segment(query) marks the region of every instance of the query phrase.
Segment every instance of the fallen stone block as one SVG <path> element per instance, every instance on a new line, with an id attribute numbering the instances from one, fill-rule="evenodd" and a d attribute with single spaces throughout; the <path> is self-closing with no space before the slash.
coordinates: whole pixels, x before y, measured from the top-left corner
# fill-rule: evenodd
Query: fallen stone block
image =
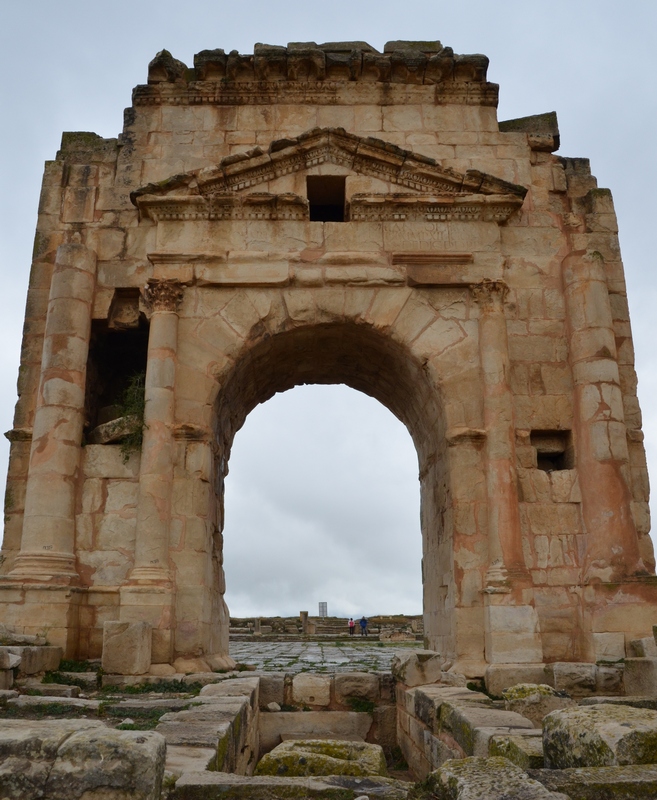
<path id="1" fill-rule="evenodd" d="M 448 732 L 468 756 L 488 756 L 489 739 L 494 735 L 511 734 L 518 730 L 525 729 L 533 729 L 533 725 L 530 720 L 514 712 L 500 710 L 478 705 L 446 702 L 440 708 L 440 729 Z"/>
<path id="2" fill-rule="evenodd" d="M 18 655 L 12 652 L 6 647 L 0 647 L 0 670 L 10 670 L 19 667 L 21 663 L 21 657 Z"/>
<path id="3" fill-rule="evenodd" d="M 625 691 L 627 695 L 640 695 L 657 697 L 657 658 L 627 658 L 624 664 L 624 681 Z"/>
<path id="4" fill-rule="evenodd" d="M 543 740 L 546 768 L 563 769 L 573 767 L 586 767 L 657 763 L 657 712 L 646 709 L 628 708 L 620 705 L 601 704 L 589 706 L 581 706 L 552 712 L 544 719 Z"/>
<path id="5" fill-rule="evenodd" d="M 258 800 L 285 800 L 311 798 L 322 800 L 350 800 L 365 796 L 382 800 L 406 800 L 409 789 L 413 784 L 389 778 L 373 776 L 364 777 L 344 776 L 307 777 L 299 778 L 268 776 L 246 777 L 232 774 L 204 771 L 183 774 L 176 783 L 173 796 L 174 800 L 233 800 L 240 798 Z M 542 797 L 552 798 L 549 794 Z"/>
<path id="6" fill-rule="evenodd" d="M 330 739 L 311 739 L 307 740 L 292 740 L 283 742 L 261 758 L 255 770 L 256 775 L 288 776 L 292 777 L 338 775 L 366 776 L 370 775 L 387 776 L 386 763 L 382 748 L 378 745 L 362 742 L 348 742 Z"/>
<path id="7" fill-rule="evenodd" d="M 596 664 L 571 662 L 556 662 L 545 667 L 548 678 L 546 682 L 558 691 L 564 691 L 574 697 L 581 697 L 593 694 L 596 689 L 596 675 L 597 669 Z"/>
<path id="8" fill-rule="evenodd" d="M 489 757 L 504 757 L 523 770 L 543 768 L 544 764 L 543 744 L 541 732 L 537 730 L 534 736 L 527 735 L 519 736 L 505 736 L 495 735 L 491 737 L 489 744 Z"/>
<path id="9" fill-rule="evenodd" d="M 54 800 L 76 798 L 101 798 L 105 799 L 129 797 L 133 800 L 159 800 L 164 770 L 166 745 L 162 736 L 152 731 L 126 731 L 107 728 L 76 732 L 62 743 L 46 784 L 46 796 Z"/>
<path id="10" fill-rule="evenodd" d="M 391 663 L 392 673 L 396 680 L 408 687 L 437 683 L 441 678 L 442 669 L 445 660 L 438 652 L 427 650 L 419 650 L 406 652 L 394 656 Z"/>
<path id="11" fill-rule="evenodd" d="M 25 645 L 42 646 L 46 645 L 46 637 L 42 635 L 19 634 L 9 628 L 4 624 L 0 622 L 0 645 Z"/>
<path id="12" fill-rule="evenodd" d="M 486 668 L 485 679 L 486 689 L 492 696 L 501 697 L 504 690 L 521 683 L 542 684 L 551 684 L 552 676 L 546 672 L 546 665 L 541 664 L 491 664 Z"/>
<path id="13" fill-rule="evenodd" d="M 561 792 L 572 800 L 654 800 L 657 796 L 657 765 L 631 765 L 629 766 L 574 768 L 561 770 L 551 769 L 530 770 L 528 774 L 552 792 Z"/>
<path id="14" fill-rule="evenodd" d="M 60 746 L 70 737 L 79 731 L 89 734 L 93 731 L 106 730 L 104 724 L 97 720 L 66 719 L 62 720 L 23 720 L 3 719 L 0 728 L 0 797 L 14 800 L 45 797 L 56 799 L 55 795 L 45 794 L 46 783 Z M 69 794 L 56 796 L 70 798 L 76 795 Z"/>
<path id="15" fill-rule="evenodd" d="M 217 753 L 215 749 L 200 747 L 171 745 L 167 744 L 165 767 L 165 773 L 168 773 L 176 778 L 187 772 L 195 772 L 213 768 L 216 764 Z"/>
<path id="16" fill-rule="evenodd" d="M 151 663 L 152 633 L 150 624 L 146 622 L 130 622 L 106 621 L 103 625 L 103 636 L 102 667 L 104 672 L 122 675 L 142 675 L 148 672 Z"/>
<path id="17" fill-rule="evenodd" d="M 343 705 L 348 705 L 351 698 L 357 698 L 372 701 L 376 701 L 379 697 L 379 676 L 368 673 L 358 672 L 344 673 L 336 674 L 334 682 L 335 690 L 335 698 L 337 702 Z"/>
<path id="18" fill-rule="evenodd" d="M 575 703 L 566 692 L 560 692 L 545 684 L 520 684 L 503 691 L 503 696 L 506 710 L 518 713 L 531 720 L 537 729 L 542 729 L 543 718 L 552 711 L 573 706 Z"/>
<path id="19" fill-rule="evenodd" d="M 422 790 L 417 796 L 423 798 L 435 798 L 435 800 L 558 800 L 568 800 L 561 794 L 555 794 L 547 789 L 539 782 L 531 778 L 521 769 L 504 758 L 470 758 L 449 761 L 429 776 L 422 785 Z"/>
<path id="20" fill-rule="evenodd" d="M 50 646 L 16 646 L 12 645 L 5 648 L 0 648 L 0 650 L 7 650 L 20 658 L 20 663 L 18 671 L 19 676 L 24 675 L 32 675 L 42 673 L 48 671 L 54 671 L 58 669 L 63 653 L 62 648 Z"/>
<path id="21" fill-rule="evenodd" d="M 629 646 L 629 656 L 642 658 L 644 657 L 657 658 L 657 644 L 655 641 L 654 637 L 644 637 L 639 639 L 630 641 Z"/>

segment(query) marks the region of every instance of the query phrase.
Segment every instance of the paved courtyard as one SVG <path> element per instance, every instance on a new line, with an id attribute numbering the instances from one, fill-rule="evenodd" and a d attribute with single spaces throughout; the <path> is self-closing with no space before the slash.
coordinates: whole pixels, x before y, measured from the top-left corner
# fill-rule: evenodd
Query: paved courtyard
<path id="1" fill-rule="evenodd" d="M 422 648 L 422 642 L 410 642 L 385 644 L 376 640 L 364 641 L 355 640 L 346 642 L 342 641 L 308 642 L 301 641 L 277 642 L 255 641 L 230 641 L 230 654 L 238 663 L 254 664 L 258 670 L 284 672 L 299 672 L 306 671 L 329 672 L 368 671 L 389 671 L 392 658 L 396 653 L 404 650 Z"/>

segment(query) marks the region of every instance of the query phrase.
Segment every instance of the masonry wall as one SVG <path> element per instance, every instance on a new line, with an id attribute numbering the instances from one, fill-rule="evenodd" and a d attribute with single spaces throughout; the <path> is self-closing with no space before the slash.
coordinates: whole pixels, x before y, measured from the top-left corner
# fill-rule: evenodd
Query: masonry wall
<path id="1" fill-rule="evenodd" d="M 587 554 L 598 529 L 583 516 L 579 452 L 583 442 L 573 360 L 577 324 L 597 326 L 577 317 L 564 281 L 564 260 L 582 252 L 601 259 L 614 337 L 596 356 L 618 365 L 619 389 L 602 373 L 589 379 L 599 393 L 595 413 L 607 428 L 600 433 L 627 497 L 643 573 L 655 574 L 649 534 L 648 486 L 626 293 L 611 195 L 598 187 L 586 160 L 557 157 L 558 129 L 541 117 L 499 126 L 496 113 L 497 87 L 485 81 L 486 59 L 396 44 L 383 57 L 356 43 L 348 67 L 329 49 L 258 51 L 255 56 L 199 55 L 195 74 L 164 53 L 151 62 L 148 85 L 137 87 L 119 139 L 103 139 L 91 133 L 65 133 L 56 160 L 46 163 L 29 288 L 8 481 L 2 574 L 10 577 L 20 550 L 32 431 L 38 401 L 46 316 L 57 247 L 77 240 L 98 257 L 92 319 L 107 320 L 118 289 L 141 289 L 149 281 L 179 281 L 185 290 L 178 313 L 173 418 L 173 454 L 167 552 L 176 593 L 173 612 L 159 616 L 156 625 L 173 625 L 176 654 L 227 649 L 227 618 L 221 550 L 223 478 L 234 432 L 254 404 L 301 379 L 290 366 L 302 338 L 290 338 L 278 355 L 279 377 L 240 378 L 239 363 L 262 366 L 269 344 L 258 350 L 265 338 L 346 323 L 381 334 L 380 345 L 357 338 L 331 348 L 353 362 L 351 370 L 332 363 L 316 381 L 344 380 L 377 396 L 405 421 L 419 451 L 424 551 L 425 623 L 432 644 L 477 672 L 486 660 L 483 637 L 490 552 L 490 476 L 481 334 L 483 311 L 471 288 L 485 280 L 503 283 L 509 370 L 503 369 L 512 396 L 513 466 L 524 574 L 512 602 L 535 611 L 539 625 L 528 635 L 539 638 L 545 661 L 596 658 L 593 631 L 623 631 L 632 639 L 651 625 L 653 583 L 636 580 L 625 595 L 633 613 L 606 610 L 623 571 Z M 376 171 L 328 161 L 236 189 L 236 197 L 252 192 L 304 198 L 306 175 L 345 175 L 347 201 L 354 210 L 362 194 L 408 198 L 418 192 L 389 175 L 381 164 L 401 158 L 399 148 L 433 160 L 450 175 L 485 174 L 477 194 L 527 189 L 522 206 L 485 219 L 471 208 L 436 219 L 384 217 L 368 206 L 359 222 L 310 222 L 302 216 L 214 218 L 165 208 L 199 193 L 198 186 L 224 158 L 219 174 L 229 176 L 265 158 L 272 141 L 303 151 L 300 135 L 315 129 L 342 129 L 376 153 Z M 135 565 L 140 473 L 139 453 L 124 464 L 116 444 L 86 446 L 76 474 L 75 554 L 79 576 L 78 653 L 98 656 L 103 621 L 120 615 L 120 592 Z M 563 433 L 574 456 L 554 471 L 539 470 L 536 434 Z M 449 256 L 430 280 L 423 276 L 428 263 L 407 254 Z M 389 370 L 383 377 L 367 373 L 363 347 Z M 415 366 L 394 386 L 403 358 L 387 341 L 403 349 Z M 587 571 L 592 562 L 602 570 L 594 589 Z M 222 408 L 235 419 L 222 427 Z M 231 380 L 242 388 L 230 395 Z"/>

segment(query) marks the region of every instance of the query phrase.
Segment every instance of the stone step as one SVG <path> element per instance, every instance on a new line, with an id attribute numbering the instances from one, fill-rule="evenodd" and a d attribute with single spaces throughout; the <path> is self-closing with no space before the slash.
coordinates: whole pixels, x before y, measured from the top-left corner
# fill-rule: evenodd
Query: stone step
<path id="1" fill-rule="evenodd" d="M 573 800 L 601 800 L 601 798 L 613 798 L 613 800 L 654 800 L 657 796 L 657 765 L 627 765 L 629 766 L 570 768 L 562 770 L 552 769 L 529 770 L 528 775 L 553 792 L 559 792 Z"/>

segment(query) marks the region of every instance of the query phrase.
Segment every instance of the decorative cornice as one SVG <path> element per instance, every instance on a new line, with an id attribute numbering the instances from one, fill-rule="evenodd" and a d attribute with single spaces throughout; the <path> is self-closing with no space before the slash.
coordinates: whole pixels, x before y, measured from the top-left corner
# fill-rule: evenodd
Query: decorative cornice
<path id="1" fill-rule="evenodd" d="M 443 47 L 440 42 L 398 42 L 388 42 L 381 54 L 365 42 L 336 42 L 317 45 L 313 42 L 291 43 L 286 47 L 256 44 L 253 54 L 227 53 L 221 49 L 203 51 L 195 55 L 193 70 L 164 50 L 149 63 L 148 85 L 136 87 L 133 94 L 134 105 L 197 104 L 266 104 L 280 102 L 299 104 L 363 103 L 363 96 L 371 97 L 374 90 L 393 96 L 396 104 L 405 102 L 406 90 L 430 90 L 435 103 L 461 103 L 497 106 L 498 86 L 486 81 L 488 59 L 481 55 L 455 55 L 451 48 Z"/>
<path id="2" fill-rule="evenodd" d="M 177 312 L 180 304 L 183 298 L 184 291 L 183 286 L 178 280 L 167 280 L 149 279 L 146 285 L 143 289 L 143 294 L 144 302 L 148 309 L 153 313 L 160 311 L 169 312 Z"/>
<path id="3" fill-rule="evenodd" d="M 350 203 L 349 220 L 356 221 L 407 221 L 424 220 L 433 222 L 468 221 L 481 221 L 506 222 L 513 213 L 520 208 L 523 202 L 522 198 L 512 195 L 494 195 L 468 194 L 448 197 L 403 195 L 354 195 Z"/>
<path id="4" fill-rule="evenodd" d="M 143 195 L 166 195 L 170 192 L 184 189 L 185 196 L 199 196 L 224 200 L 223 195 L 243 191 L 292 173 L 330 163 L 410 189 L 414 192 L 442 197 L 456 195 L 505 195 L 507 203 L 521 203 L 527 191 L 524 187 L 508 182 L 477 170 L 467 170 L 464 174 L 445 167 L 435 160 L 372 137 L 359 137 L 340 128 L 316 128 L 295 138 L 272 141 L 266 153 L 260 147 L 225 158 L 215 167 L 173 176 L 160 184 L 149 184 L 131 193 L 131 200 L 136 206 Z"/>
<path id="5" fill-rule="evenodd" d="M 185 220 L 304 220 L 309 218 L 308 203 L 306 199 L 294 194 L 285 194 L 277 195 L 265 193 L 253 193 L 245 196 L 230 194 L 219 195 L 209 198 L 194 196 L 171 196 L 167 197 L 145 196 L 138 198 L 137 205 L 144 215 L 156 221 Z"/>

